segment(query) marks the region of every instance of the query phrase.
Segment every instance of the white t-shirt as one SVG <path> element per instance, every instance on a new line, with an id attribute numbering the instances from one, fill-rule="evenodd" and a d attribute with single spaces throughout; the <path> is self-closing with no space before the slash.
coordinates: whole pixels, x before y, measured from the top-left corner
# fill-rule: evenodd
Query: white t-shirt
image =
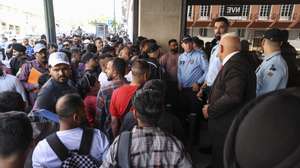
<path id="1" fill-rule="evenodd" d="M 110 85 L 111 81 L 108 81 L 108 77 L 107 77 L 106 73 L 102 72 L 99 74 L 98 81 L 100 82 L 100 86 L 103 87 L 108 86 L 106 85 Z"/>
<path id="2" fill-rule="evenodd" d="M 60 167 L 62 162 L 61 161 L 54 152 L 46 140 L 46 138 L 38 143 L 34 150 L 32 158 L 32 164 L 33 168 L 56 168 Z M 58 130 L 57 135 L 61 142 L 70 150 L 79 150 L 80 145 L 83 131 L 81 128 L 75 128 L 73 129 L 63 131 L 59 131 Z M 94 157 L 94 158 L 101 161 L 106 154 L 107 150 L 109 147 L 109 143 L 106 137 L 103 133 L 100 132 L 100 130 L 94 129 L 94 134 L 92 143 L 91 148 L 90 155 Z"/>
<path id="3" fill-rule="evenodd" d="M 132 71 L 131 71 L 126 75 L 125 76 L 126 80 L 130 82 L 132 81 Z"/>

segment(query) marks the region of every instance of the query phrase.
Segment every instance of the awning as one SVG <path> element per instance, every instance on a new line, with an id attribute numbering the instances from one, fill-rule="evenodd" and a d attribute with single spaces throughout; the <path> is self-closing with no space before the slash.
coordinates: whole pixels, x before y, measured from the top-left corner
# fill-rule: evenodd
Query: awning
<path id="1" fill-rule="evenodd" d="M 250 23 L 247 27 L 248 28 L 267 28 L 274 22 L 272 21 L 254 21 Z"/>

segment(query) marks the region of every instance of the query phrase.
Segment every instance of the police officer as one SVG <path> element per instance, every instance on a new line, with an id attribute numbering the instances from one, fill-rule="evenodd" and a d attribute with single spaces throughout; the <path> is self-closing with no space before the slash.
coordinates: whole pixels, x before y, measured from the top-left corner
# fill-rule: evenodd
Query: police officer
<path id="1" fill-rule="evenodd" d="M 208 62 L 206 58 L 206 55 L 204 51 L 197 51 L 193 49 L 193 41 L 191 37 L 189 36 L 185 36 L 182 41 L 182 46 L 185 52 L 181 54 L 178 59 L 178 70 L 177 74 L 178 78 L 179 89 L 181 92 L 182 101 L 185 102 L 184 107 L 184 112 L 186 112 L 185 116 L 181 116 L 185 118 L 187 114 L 192 113 L 197 113 L 201 110 L 201 106 L 198 101 L 196 95 L 204 81 L 207 73 L 208 67 Z"/>
<path id="2" fill-rule="evenodd" d="M 274 28 L 268 30 L 264 33 L 263 38 L 261 45 L 262 46 L 264 59 L 261 65 L 256 69 L 257 83 L 256 94 L 257 96 L 279 89 L 286 88 L 287 83 L 288 79 L 288 69 L 287 65 L 285 61 L 281 55 L 281 51 L 280 47 L 282 43 L 282 38 L 281 31 L 278 29 Z"/>

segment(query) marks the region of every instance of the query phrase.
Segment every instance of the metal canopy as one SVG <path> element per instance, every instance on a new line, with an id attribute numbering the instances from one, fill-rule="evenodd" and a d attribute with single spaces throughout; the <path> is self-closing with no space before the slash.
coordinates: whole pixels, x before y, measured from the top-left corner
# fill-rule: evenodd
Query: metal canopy
<path id="1" fill-rule="evenodd" d="M 300 0 L 187 0 L 188 5 L 268 5 L 285 4 L 300 4 Z"/>

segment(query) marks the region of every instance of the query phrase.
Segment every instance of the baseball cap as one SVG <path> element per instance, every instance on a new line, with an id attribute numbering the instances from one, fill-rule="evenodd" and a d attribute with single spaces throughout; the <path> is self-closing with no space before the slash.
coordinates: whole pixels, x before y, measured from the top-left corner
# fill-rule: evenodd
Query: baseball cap
<path id="1" fill-rule="evenodd" d="M 51 67 L 55 66 L 59 64 L 65 64 L 70 65 L 69 59 L 68 59 L 67 55 L 63 52 L 55 52 L 51 54 L 50 54 L 48 62 Z"/>
<path id="2" fill-rule="evenodd" d="M 263 38 L 264 38 L 268 39 L 272 41 L 276 41 L 278 42 L 282 41 L 282 34 L 280 29 L 276 28 L 274 28 L 266 30 L 264 34 L 263 33 Z"/>
<path id="3" fill-rule="evenodd" d="M 46 49 L 46 46 L 45 45 L 41 43 L 37 43 L 34 47 L 34 53 L 40 52 L 42 49 Z"/>
<path id="4" fill-rule="evenodd" d="M 193 40 L 191 36 L 187 35 L 183 37 L 182 42 L 184 43 L 193 42 Z"/>
<path id="5" fill-rule="evenodd" d="M 85 39 L 83 42 L 83 44 L 90 44 L 92 42 L 88 39 Z"/>

